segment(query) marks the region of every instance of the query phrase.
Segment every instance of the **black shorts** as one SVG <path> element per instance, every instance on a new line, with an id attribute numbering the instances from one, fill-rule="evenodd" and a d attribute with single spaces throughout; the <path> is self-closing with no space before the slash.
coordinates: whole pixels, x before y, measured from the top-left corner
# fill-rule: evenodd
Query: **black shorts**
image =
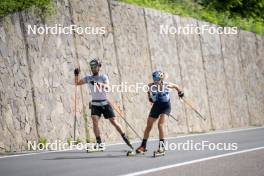
<path id="1" fill-rule="evenodd" d="M 100 117 L 101 117 L 101 114 L 103 114 L 104 118 L 107 119 L 115 117 L 115 115 L 112 107 L 108 104 L 103 106 L 98 106 L 92 105 L 91 108 L 91 115 L 96 115 Z"/>
<path id="2" fill-rule="evenodd" d="M 169 115 L 171 111 L 171 105 L 170 101 L 168 102 L 155 102 L 152 107 L 150 111 L 150 112 L 149 116 L 154 118 L 158 118 L 160 116 L 158 115 L 164 114 Z"/>

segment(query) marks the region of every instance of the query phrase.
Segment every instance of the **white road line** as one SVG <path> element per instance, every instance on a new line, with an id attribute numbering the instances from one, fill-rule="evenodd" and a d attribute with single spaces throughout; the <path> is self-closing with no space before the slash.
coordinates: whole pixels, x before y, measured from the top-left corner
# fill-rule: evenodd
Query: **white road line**
<path id="1" fill-rule="evenodd" d="M 191 137 L 198 136 L 209 135 L 218 134 L 231 133 L 236 132 L 247 131 L 259 129 L 263 129 L 264 127 L 264 126 L 260 126 L 262 127 L 253 127 L 245 128 L 233 129 L 221 130 L 208 132 L 204 133 L 194 134 L 190 134 L 171 137 L 167 137 L 166 139 L 171 139 Z M 109 144 L 106 146 L 121 145 L 126 144 L 123 142 L 120 143 Z M 155 138 L 154 139 L 150 139 L 147 141 L 155 141 L 160 140 Z M 142 142 L 137 140 L 138 141 L 131 142 L 133 143 L 137 143 Z"/>
<path id="2" fill-rule="evenodd" d="M 186 135 L 175 137 L 168 137 L 167 139 L 181 138 L 190 137 L 196 136 L 209 135 L 216 134 L 231 133 L 236 132 L 247 131 L 259 129 L 263 129 L 264 127 L 264 126 L 260 126 L 262 127 L 253 127 L 245 128 L 233 129 L 219 130 L 205 133 L 193 134 Z"/>
<path id="3" fill-rule="evenodd" d="M 6 158 L 17 157 L 22 156 L 35 155 L 40 154 L 53 153 L 57 152 L 70 151 L 74 149 L 66 149 L 64 150 L 50 151 L 37 152 L 31 153 L 15 154 L 17 155 L 13 154 L 15 155 L 9 155 L 1 156 L 0 159 L 2 158 Z"/>
<path id="4" fill-rule="evenodd" d="M 260 127 L 253 127 L 237 129 L 231 129 L 222 131 L 217 131 L 205 133 L 194 134 L 180 135 L 182 136 L 171 137 L 165 138 L 167 139 L 171 139 L 182 138 L 198 136 L 209 135 L 217 134 L 228 133 L 238 132 L 245 131 L 260 129 L 263 129 L 264 127 L 264 126 Z M 10 155 L 0 156 L 0 160 L 2 158 L 9 158 L 14 157 L 27 156 L 41 154 L 51 153 L 58 152 L 71 151 L 76 149 L 68 149 L 66 150 L 48 151 L 39 152 L 31 153 L 18 154 L 14 155 Z M 106 146 L 124 145 L 126 143 L 115 143 L 113 144 L 107 144 Z M 137 143 L 142 142 L 137 140 L 131 143 Z M 159 139 L 151 139 L 148 141 L 156 141 Z"/>
<path id="5" fill-rule="evenodd" d="M 193 160 L 185 162 L 175 164 L 171 165 L 164 166 L 152 169 L 145 170 L 137 172 L 130 173 L 122 175 L 123 176 L 134 176 L 146 174 L 155 172 L 168 169 L 192 164 L 209 160 L 225 157 L 239 154 L 243 153 L 250 152 L 258 150 L 264 149 L 264 145 L 263 147 L 253 148 L 240 151 L 229 153 L 218 155 L 213 156 L 205 158 L 197 159 L 198 160 Z"/>

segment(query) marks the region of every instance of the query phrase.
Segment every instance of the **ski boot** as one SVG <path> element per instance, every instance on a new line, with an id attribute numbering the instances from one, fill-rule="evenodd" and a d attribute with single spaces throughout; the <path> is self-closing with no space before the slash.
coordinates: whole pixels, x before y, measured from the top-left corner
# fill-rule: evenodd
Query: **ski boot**
<path id="1" fill-rule="evenodd" d="M 133 150 L 134 149 L 128 137 L 129 136 L 123 135 L 122 137 L 125 143 Z"/>
<path id="2" fill-rule="evenodd" d="M 143 154 L 147 151 L 146 147 L 142 146 L 141 146 L 137 148 L 136 151 L 137 154 Z"/>

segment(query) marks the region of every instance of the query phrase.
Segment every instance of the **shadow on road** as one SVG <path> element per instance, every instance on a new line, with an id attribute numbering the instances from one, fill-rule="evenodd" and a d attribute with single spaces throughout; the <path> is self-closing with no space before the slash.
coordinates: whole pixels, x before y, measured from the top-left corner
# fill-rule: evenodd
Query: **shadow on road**
<path id="1" fill-rule="evenodd" d="M 108 150 L 109 151 L 100 152 L 96 152 L 86 153 L 85 151 L 77 152 L 79 151 L 64 152 L 66 153 L 62 152 L 59 154 L 70 154 L 68 153 L 75 154 L 73 153 L 79 154 L 83 154 L 88 156 L 65 156 L 46 159 L 43 160 L 63 160 L 80 159 L 99 159 L 106 158 L 104 159 L 117 158 L 133 158 L 137 157 L 152 158 L 152 156 L 144 155 L 127 156 L 126 155 L 127 150 Z M 121 153 L 120 155 L 114 154 L 108 154 L 111 153 Z"/>

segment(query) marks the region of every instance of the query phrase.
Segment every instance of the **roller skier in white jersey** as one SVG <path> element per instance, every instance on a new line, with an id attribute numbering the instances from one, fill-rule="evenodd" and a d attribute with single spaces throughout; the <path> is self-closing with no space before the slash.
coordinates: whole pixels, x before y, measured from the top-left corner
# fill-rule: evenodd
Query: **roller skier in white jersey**
<path id="1" fill-rule="evenodd" d="M 74 71 L 75 77 L 75 83 L 76 85 L 80 85 L 87 84 L 90 89 L 92 98 L 91 107 L 91 115 L 93 124 L 93 128 L 94 134 L 96 138 L 97 147 L 101 148 L 102 139 L 101 141 L 100 131 L 98 126 L 100 117 L 103 113 L 104 118 L 109 120 L 110 122 L 115 128 L 119 133 L 124 141 L 129 147 L 133 149 L 133 148 L 128 138 L 118 122 L 116 120 L 115 115 L 113 109 L 107 99 L 106 93 L 105 89 L 109 88 L 109 80 L 107 75 L 105 74 L 100 74 L 101 62 L 97 59 L 93 59 L 89 62 L 92 73 L 92 75 L 88 75 L 81 79 L 79 77 L 80 70 L 77 67 Z M 96 87 L 98 88 L 93 88 Z M 98 89 L 101 88 L 100 90 Z"/>

